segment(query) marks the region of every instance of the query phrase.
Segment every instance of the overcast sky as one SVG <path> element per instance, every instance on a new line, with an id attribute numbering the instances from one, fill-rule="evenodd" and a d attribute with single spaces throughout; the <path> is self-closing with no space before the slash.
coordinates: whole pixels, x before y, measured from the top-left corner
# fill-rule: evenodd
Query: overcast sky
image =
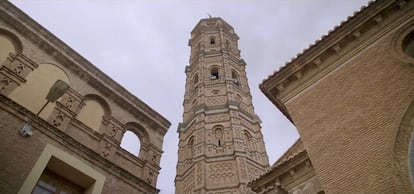
<path id="1" fill-rule="evenodd" d="M 260 91 L 258 85 L 274 71 L 278 69 L 293 57 L 356 11 L 363 5 L 367 4 L 367 0 L 257 0 L 209 0 L 173 1 L 103 0 L 76 1 L 62 0 L 12 0 L 13 3 L 108 75 L 169 120 L 172 124 L 164 140 L 161 170 L 157 186 L 163 194 L 174 193 L 174 181 L 177 158 L 178 136 L 176 132 L 177 124 L 182 121 L 185 76 L 184 69 L 188 64 L 190 51 L 188 44 L 190 32 L 199 20 L 208 17 L 208 13 L 214 17 L 220 17 L 232 25 L 240 38 L 239 45 L 242 58 L 247 62 L 247 72 L 255 109 L 262 121 L 262 128 L 270 164 L 286 151 L 298 137 L 296 129 Z"/>

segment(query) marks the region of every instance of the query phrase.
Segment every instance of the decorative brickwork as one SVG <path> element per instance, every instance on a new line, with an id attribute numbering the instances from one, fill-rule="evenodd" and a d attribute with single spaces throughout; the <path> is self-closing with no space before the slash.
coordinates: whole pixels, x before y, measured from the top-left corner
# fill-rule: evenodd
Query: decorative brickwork
<path id="1" fill-rule="evenodd" d="M 197 24 L 192 33 L 192 37 L 188 43 L 191 48 L 190 65 L 186 67 L 186 91 L 184 99 L 184 106 L 183 123 L 179 123 L 178 132 L 180 136 L 176 182 L 176 193 L 202 193 L 206 194 L 243 193 L 251 192 L 247 186 L 248 181 L 257 177 L 268 168 L 268 161 L 260 128 L 259 119 L 255 114 L 253 108 L 245 71 L 245 63 L 241 58 L 237 46 L 238 38 L 231 26 L 218 17 L 209 19 L 203 19 Z M 248 150 L 241 134 L 240 130 L 249 131 L 251 136 Z M 241 119 L 243 123 L 241 128 L 240 123 Z"/>

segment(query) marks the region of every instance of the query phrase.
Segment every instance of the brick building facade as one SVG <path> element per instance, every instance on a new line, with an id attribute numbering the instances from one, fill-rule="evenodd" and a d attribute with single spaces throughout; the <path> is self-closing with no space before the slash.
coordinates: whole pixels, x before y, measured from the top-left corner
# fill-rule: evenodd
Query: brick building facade
<path id="1" fill-rule="evenodd" d="M 377 0 L 370 3 L 337 27 L 264 81 L 260 87 L 267 97 L 294 123 L 298 130 L 311 165 L 324 192 L 329 193 L 413 193 L 414 129 L 414 2 L 410 0 Z M 268 173 L 250 184 L 255 191 L 265 193 L 277 193 L 276 188 L 284 188 L 294 193 L 291 186 L 284 184 L 282 176 L 290 176 L 290 179 L 299 180 L 288 170 L 282 173 L 276 170 Z M 306 194 L 316 192 L 301 191 Z M 293 153 L 289 158 L 296 158 Z"/>
<path id="2" fill-rule="evenodd" d="M 93 65 L 13 5 L 7 1 L 0 1 L 0 8 L 0 173 L 0 193 L 41 193 L 46 192 L 89 193 L 159 193 L 156 185 L 160 167 L 163 139 L 170 125 L 167 120 L 103 73 Z M 69 84 L 69 89 L 56 103 L 49 103 L 39 116 L 35 116 L 44 103 L 47 92 L 56 80 L 61 80 Z M 141 142 L 139 155 L 135 156 L 120 147 L 120 143 L 127 130 L 137 135 Z M 32 134 L 23 137 L 18 131 L 31 119 Z"/>

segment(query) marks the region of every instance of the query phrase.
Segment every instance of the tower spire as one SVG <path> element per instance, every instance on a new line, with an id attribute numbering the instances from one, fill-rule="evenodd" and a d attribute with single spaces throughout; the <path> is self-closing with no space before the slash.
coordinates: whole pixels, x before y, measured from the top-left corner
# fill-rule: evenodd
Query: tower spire
<path id="1" fill-rule="evenodd" d="M 238 36 L 234 33 L 234 29 L 221 18 L 213 18 L 209 19 L 202 19 L 196 26 L 192 32 L 189 44 L 191 48 L 190 63 L 186 68 L 186 88 L 184 98 L 184 104 L 183 122 L 179 124 L 178 130 L 179 136 L 179 148 L 176 180 L 176 193 L 208 193 L 212 192 L 249 193 L 247 183 L 261 174 L 268 168 L 268 159 L 265 149 L 262 134 L 260 128 L 260 120 L 254 112 L 251 96 L 245 69 L 246 64 L 240 57 L 240 52 L 238 48 Z"/>

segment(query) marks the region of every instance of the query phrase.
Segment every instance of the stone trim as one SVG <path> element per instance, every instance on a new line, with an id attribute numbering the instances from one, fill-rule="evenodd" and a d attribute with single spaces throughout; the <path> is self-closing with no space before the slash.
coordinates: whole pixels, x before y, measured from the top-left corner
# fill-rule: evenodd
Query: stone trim
<path id="1" fill-rule="evenodd" d="M 394 36 L 392 40 L 391 53 L 394 57 L 401 61 L 402 63 L 410 65 L 414 67 L 414 58 L 413 58 L 405 53 L 404 52 L 401 46 L 403 43 L 404 38 L 411 32 L 414 31 L 414 20 L 411 20 L 409 23 L 405 24 L 405 26 L 398 31 Z"/>
<path id="2" fill-rule="evenodd" d="M 50 160 L 54 157 L 66 164 L 82 173 L 83 175 L 91 177 L 95 181 L 90 185 L 88 187 L 86 193 L 89 194 L 100 194 L 102 191 L 106 177 L 105 176 L 77 158 L 66 152 L 56 147 L 51 144 L 46 144 L 45 148 L 37 161 L 18 192 L 18 194 L 23 194 L 30 193 L 35 186 L 39 178 L 43 172 Z"/>
<path id="3" fill-rule="evenodd" d="M 403 117 L 397 133 L 393 150 L 393 159 L 392 163 L 394 170 L 393 176 L 395 187 L 395 193 L 411 193 L 414 191 L 413 180 L 411 180 L 413 177 L 410 178 L 410 170 L 414 172 L 414 169 L 410 169 L 409 165 L 411 161 L 410 162 L 409 155 L 409 151 L 413 152 L 414 148 L 410 146 L 410 141 L 414 141 L 414 100 L 408 107 Z"/>

